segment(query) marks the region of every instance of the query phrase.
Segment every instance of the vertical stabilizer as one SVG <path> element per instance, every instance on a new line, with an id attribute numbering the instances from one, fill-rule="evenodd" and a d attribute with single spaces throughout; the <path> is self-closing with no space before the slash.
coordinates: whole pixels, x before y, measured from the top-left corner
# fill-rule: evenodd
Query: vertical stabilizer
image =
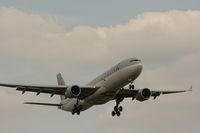
<path id="1" fill-rule="evenodd" d="M 62 76 L 61 73 L 57 74 L 57 79 L 58 85 L 65 85 L 64 78 L 63 80 Z M 65 99 L 65 96 L 59 96 L 61 97 L 61 101 Z"/>

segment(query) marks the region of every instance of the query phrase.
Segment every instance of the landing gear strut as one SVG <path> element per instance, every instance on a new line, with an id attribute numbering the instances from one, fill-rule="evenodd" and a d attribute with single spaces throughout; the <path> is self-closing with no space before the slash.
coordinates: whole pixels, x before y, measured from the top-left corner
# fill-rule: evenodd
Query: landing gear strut
<path id="1" fill-rule="evenodd" d="M 114 106 L 114 110 L 112 112 L 112 116 L 118 115 L 117 116 L 119 117 L 122 111 L 123 111 L 123 107 L 118 105 L 121 103 L 119 102 L 122 102 L 124 98 L 120 98 L 116 99 L 116 106 Z"/>
<path id="2" fill-rule="evenodd" d="M 77 102 L 74 106 L 73 111 L 72 109 L 72 114 L 73 116 L 76 112 L 78 116 L 79 114 L 80 116 L 80 113 L 82 109 L 82 105 L 79 105 L 79 99 L 77 99 Z"/>

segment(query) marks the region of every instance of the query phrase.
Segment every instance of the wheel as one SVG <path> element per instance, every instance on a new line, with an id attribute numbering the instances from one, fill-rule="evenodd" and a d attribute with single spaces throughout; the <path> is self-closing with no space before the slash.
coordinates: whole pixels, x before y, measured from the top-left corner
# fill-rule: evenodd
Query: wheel
<path id="1" fill-rule="evenodd" d="M 72 109 L 72 115 L 76 114 L 75 113 L 74 109 L 73 111 Z"/>
<path id="2" fill-rule="evenodd" d="M 131 88 L 134 89 L 136 87 L 133 85 L 131 85 Z"/>
<path id="3" fill-rule="evenodd" d="M 129 89 L 134 89 L 136 87 L 133 85 L 129 85 Z"/>
<path id="4" fill-rule="evenodd" d="M 116 113 L 118 117 L 120 116 L 120 112 L 118 110 Z"/>
<path id="5" fill-rule="evenodd" d="M 80 105 L 79 108 L 79 110 L 82 110 L 82 105 Z"/>
<path id="6" fill-rule="evenodd" d="M 112 111 L 112 116 L 115 116 L 115 111 Z"/>
<path id="7" fill-rule="evenodd" d="M 114 106 L 114 111 L 118 112 L 116 111 L 118 111 L 118 107 L 116 106 Z"/>
<path id="8" fill-rule="evenodd" d="M 121 105 L 119 108 L 120 113 L 121 112 L 123 111 L 123 107 Z"/>
<path id="9" fill-rule="evenodd" d="M 80 115 L 80 111 L 77 111 L 77 115 Z"/>
<path id="10" fill-rule="evenodd" d="M 132 87 L 131 83 L 129 86 L 129 89 L 133 88 Z"/>

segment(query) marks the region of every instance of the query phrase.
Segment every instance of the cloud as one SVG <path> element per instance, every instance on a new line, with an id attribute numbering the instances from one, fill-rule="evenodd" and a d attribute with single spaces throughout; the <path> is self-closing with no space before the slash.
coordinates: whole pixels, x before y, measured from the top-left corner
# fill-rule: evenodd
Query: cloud
<path id="1" fill-rule="evenodd" d="M 64 61 L 68 61 L 73 65 L 80 65 L 84 63 L 90 63 L 99 64 L 102 62 L 108 62 L 114 58 L 122 58 L 136 56 L 148 60 L 152 58 L 159 61 L 166 60 L 171 60 L 182 56 L 185 54 L 199 52 L 199 45 L 198 33 L 200 29 L 198 25 L 200 21 L 199 16 L 200 16 L 198 11 L 177 11 L 145 13 L 131 20 L 127 23 L 109 27 L 92 28 L 88 26 L 77 26 L 71 31 L 66 30 L 59 20 L 55 20 L 49 16 L 47 19 L 43 18 L 38 15 L 29 14 L 14 8 L 1 8 L 1 17 L 0 26 L 1 32 L 1 55 L 12 58 L 25 59 L 33 61 L 40 61 L 40 63 L 47 63 L 51 64 L 51 62 L 60 63 Z"/>
<path id="2" fill-rule="evenodd" d="M 89 26 L 80 25 L 69 31 L 67 30 L 62 22 L 54 16 L 43 17 L 38 14 L 31 14 L 15 8 L 5 8 L 1 7 L 0 12 L 0 81 L 25 82 L 31 83 L 35 82 L 51 84 L 57 83 L 53 77 L 58 72 L 64 72 L 64 76 L 67 80 L 67 83 L 78 82 L 83 84 L 112 65 L 125 58 L 136 57 L 142 59 L 144 66 L 144 70 L 141 76 L 135 83 L 137 87 L 148 87 L 158 89 L 168 88 L 177 89 L 183 89 L 193 84 L 195 89 L 200 87 L 199 83 L 200 51 L 199 39 L 200 27 L 200 11 L 183 11 L 151 12 L 143 13 L 132 19 L 127 23 L 106 27 L 101 27 L 93 28 Z M 103 129 L 107 132 L 115 131 L 124 132 L 136 131 L 140 132 L 155 131 L 161 131 L 165 128 L 165 132 L 180 132 L 197 131 L 199 122 L 198 113 L 200 109 L 197 105 L 199 105 L 200 98 L 199 90 L 197 89 L 191 93 L 161 97 L 159 100 L 142 103 L 125 101 L 123 104 L 125 109 L 121 118 L 111 118 L 110 113 L 113 106 L 113 102 L 107 105 L 105 111 L 97 117 L 100 118 L 94 122 L 94 127 Z M 26 100 L 14 101 L 21 96 L 10 95 L 6 90 L 5 92 L 0 92 L 1 99 L 4 110 L 3 114 L 8 110 L 12 110 L 16 113 L 25 112 L 23 105 L 18 106 L 18 102 Z M 16 99 L 4 105 L 4 100 L 14 99 Z M 167 125 L 173 126 L 169 130 Z M 90 127 L 90 124 L 86 126 Z"/>

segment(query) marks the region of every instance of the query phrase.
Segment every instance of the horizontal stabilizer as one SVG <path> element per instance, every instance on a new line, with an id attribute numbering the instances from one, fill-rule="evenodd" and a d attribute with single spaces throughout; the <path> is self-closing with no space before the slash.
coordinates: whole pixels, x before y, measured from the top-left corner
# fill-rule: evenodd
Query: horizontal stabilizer
<path id="1" fill-rule="evenodd" d="M 27 104 L 38 105 L 49 106 L 53 106 L 60 107 L 62 105 L 60 104 L 47 103 L 42 103 L 30 102 L 26 102 L 23 104 Z"/>

